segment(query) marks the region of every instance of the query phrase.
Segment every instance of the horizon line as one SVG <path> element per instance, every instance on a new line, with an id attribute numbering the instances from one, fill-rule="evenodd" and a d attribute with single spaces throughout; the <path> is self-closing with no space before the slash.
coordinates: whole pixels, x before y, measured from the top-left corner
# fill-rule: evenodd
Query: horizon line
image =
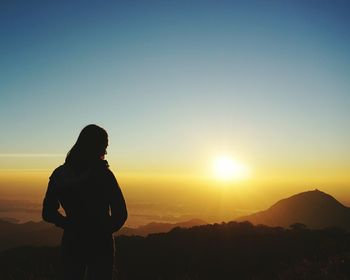
<path id="1" fill-rule="evenodd" d="M 66 154 L 61 154 L 55 153 L 49 154 L 51 153 L 27 153 L 29 154 L 23 153 L 11 153 L 7 154 L 3 153 L 1 155 L 0 153 L 0 158 L 17 158 L 24 157 L 22 158 L 31 157 L 59 157 L 66 156 Z"/>

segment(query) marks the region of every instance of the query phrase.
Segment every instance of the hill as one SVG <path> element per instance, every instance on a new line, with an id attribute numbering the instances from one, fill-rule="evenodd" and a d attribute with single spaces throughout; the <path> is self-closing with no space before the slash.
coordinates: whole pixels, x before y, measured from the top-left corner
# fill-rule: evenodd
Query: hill
<path id="1" fill-rule="evenodd" d="M 208 223 L 203 220 L 199 219 L 190 219 L 192 220 L 176 223 L 166 223 L 154 222 L 144 225 L 140 226 L 136 228 L 124 227 L 119 231 L 117 235 L 123 235 L 130 236 L 135 235 L 142 236 L 146 236 L 153 233 L 162 233 L 167 232 L 177 227 L 185 228 L 189 228 L 195 226 L 207 224 Z"/>
<path id="2" fill-rule="evenodd" d="M 62 233 L 62 230 L 52 225 L 42 221 L 38 222 L 14 223 L 8 221 L 0 220 L 0 250 L 2 250 L 14 247 L 27 245 L 34 246 L 56 246 L 60 241 Z"/>
<path id="3" fill-rule="evenodd" d="M 292 224 L 296 223 L 300 223 L 304 224 L 311 229 L 320 229 L 330 227 L 337 227 L 350 230 L 350 208 L 343 205 L 330 195 L 318 190 L 314 190 L 297 194 L 285 199 L 279 201 L 266 210 L 247 216 L 239 218 L 237 221 L 248 221 L 254 224 L 262 224 L 272 226 L 288 227 Z M 28 245 L 33 246 L 55 246 L 59 244 L 61 239 L 62 230 L 50 224 L 43 222 L 29 222 L 21 224 L 0 220 L 0 251 L 6 249 L 15 247 Z M 134 236 L 146 236 L 150 234 L 168 232 L 174 228 L 180 227 L 187 228 L 206 224 L 205 220 L 193 219 L 188 221 L 173 224 L 169 223 L 151 223 L 135 228 L 125 227 L 120 230 L 117 235 Z"/>
<path id="4" fill-rule="evenodd" d="M 350 208 L 343 205 L 332 196 L 316 189 L 312 191 L 303 192 L 281 200 L 274 204 L 269 209 L 236 219 L 238 221 L 248 221 L 254 224 L 262 224 L 272 226 L 288 227 L 292 224 L 297 223 L 301 223 L 312 229 L 320 229 L 330 227 L 337 227 L 350 230 Z"/>

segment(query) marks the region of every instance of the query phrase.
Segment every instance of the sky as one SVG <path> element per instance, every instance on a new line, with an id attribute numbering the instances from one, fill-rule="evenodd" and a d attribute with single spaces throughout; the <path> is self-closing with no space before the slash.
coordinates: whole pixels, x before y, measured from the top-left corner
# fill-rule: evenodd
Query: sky
<path id="1" fill-rule="evenodd" d="M 350 183 L 350 82 L 350 22 L 348 1 L 163 1 L 2 1 L 0 12 L 0 198 L 4 200 L 40 201 L 44 194 L 49 176 L 53 169 L 64 162 L 65 155 L 74 143 L 81 129 L 91 122 L 105 127 L 109 134 L 108 160 L 125 194 L 130 212 L 130 225 L 141 224 L 149 220 L 176 221 L 191 217 L 200 217 L 209 221 L 228 220 L 243 213 L 264 209 L 280 199 L 300 191 L 318 188 L 329 193 L 350 206 L 350 195 L 347 190 Z M 212 164 L 219 155 L 226 155 L 248 167 L 250 175 L 243 180 L 223 181 L 213 175 Z"/>

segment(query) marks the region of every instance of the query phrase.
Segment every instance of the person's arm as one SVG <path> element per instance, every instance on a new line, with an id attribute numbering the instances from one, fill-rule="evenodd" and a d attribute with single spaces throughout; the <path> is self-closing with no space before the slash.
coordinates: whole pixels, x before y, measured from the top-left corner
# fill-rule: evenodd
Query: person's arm
<path id="1" fill-rule="evenodd" d="M 109 174 L 110 180 L 110 198 L 111 220 L 111 231 L 114 232 L 118 231 L 124 224 L 126 222 L 128 215 L 125 201 L 122 192 L 116 179 L 112 172 L 110 170 Z"/>
<path id="2" fill-rule="evenodd" d="M 50 179 L 46 193 L 43 203 L 42 216 L 43 220 L 47 222 L 52 223 L 59 227 L 64 228 L 66 228 L 65 227 L 67 223 L 67 218 L 61 214 L 58 210 L 60 206 L 55 189 L 54 181 L 50 176 Z"/>

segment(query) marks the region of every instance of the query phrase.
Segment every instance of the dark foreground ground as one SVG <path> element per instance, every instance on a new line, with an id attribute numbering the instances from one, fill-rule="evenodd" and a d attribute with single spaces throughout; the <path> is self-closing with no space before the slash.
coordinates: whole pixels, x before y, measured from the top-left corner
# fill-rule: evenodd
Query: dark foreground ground
<path id="1" fill-rule="evenodd" d="M 176 228 L 168 233 L 151 235 L 147 237 L 132 236 L 132 237 L 121 236 L 116 239 L 117 252 L 115 261 L 116 265 L 115 279 L 131 280 L 136 279 L 260 279 L 318 279 L 350 279 L 350 233 L 337 229 L 309 230 L 297 225 L 292 229 L 274 228 L 263 226 L 254 226 L 247 222 L 241 223 L 232 222 L 228 223 L 200 226 L 189 229 Z M 58 247 L 22 247 L 0 252 L 0 279 L 33 279 L 37 280 L 60 279 L 61 266 L 60 261 L 60 252 Z"/>

